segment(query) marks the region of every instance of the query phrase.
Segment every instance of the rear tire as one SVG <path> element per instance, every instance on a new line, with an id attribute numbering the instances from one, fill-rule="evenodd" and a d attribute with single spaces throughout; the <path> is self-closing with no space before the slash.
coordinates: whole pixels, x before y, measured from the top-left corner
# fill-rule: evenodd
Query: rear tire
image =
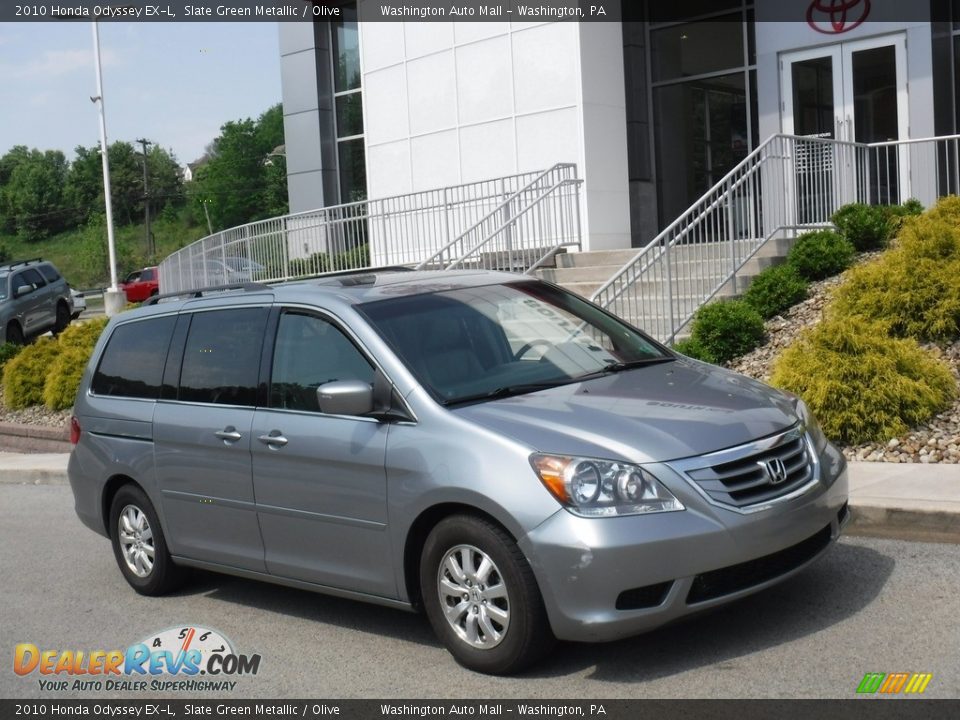
<path id="1" fill-rule="evenodd" d="M 152 503 L 142 489 L 129 483 L 118 490 L 111 504 L 109 525 L 114 554 L 121 572 L 128 583 L 139 594 L 151 596 L 163 595 L 179 587 L 186 578 L 187 570 L 174 564 L 167 549 L 164 535 Z"/>
<path id="2" fill-rule="evenodd" d="M 16 322 L 10 322 L 6 329 L 6 342 L 18 345 L 25 345 L 25 339 L 21 326 Z"/>
<path id="3" fill-rule="evenodd" d="M 555 643 L 537 583 L 529 565 L 516 543 L 503 529 L 488 520 L 468 515 L 455 515 L 440 521 L 428 536 L 421 556 L 420 573 L 421 596 L 426 613 L 436 635 L 460 664 L 469 669 L 488 674 L 509 674 L 519 672 L 544 656 Z"/>
<path id="4" fill-rule="evenodd" d="M 53 335 L 55 336 L 59 334 L 69 326 L 71 319 L 70 309 L 62 302 L 58 302 L 56 310 L 56 318 L 54 327 L 52 331 Z"/>

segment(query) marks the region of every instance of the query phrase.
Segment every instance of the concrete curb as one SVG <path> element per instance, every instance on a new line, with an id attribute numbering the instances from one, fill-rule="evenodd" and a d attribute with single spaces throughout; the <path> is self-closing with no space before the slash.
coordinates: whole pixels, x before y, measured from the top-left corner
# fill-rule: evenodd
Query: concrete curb
<path id="1" fill-rule="evenodd" d="M 845 534 L 913 541 L 960 543 L 960 465 L 921 464 L 907 463 L 901 464 L 855 462 L 849 464 L 851 522 L 846 526 Z M 24 454 L 0 452 L 0 485 L 68 485 L 66 471 L 69 453 Z"/>

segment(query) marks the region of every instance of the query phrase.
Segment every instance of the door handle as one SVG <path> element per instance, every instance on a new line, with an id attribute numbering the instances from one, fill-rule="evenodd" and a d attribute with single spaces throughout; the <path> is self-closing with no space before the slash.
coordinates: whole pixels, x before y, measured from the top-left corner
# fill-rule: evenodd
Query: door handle
<path id="1" fill-rule="evenodd" d="M 215 432 L 215 436 L 223 440 L 225 444 L 238 441 L 242 438 L 242 434 L 236 431 L 236 430 L 233 426 L 229 426 L 224 429 Z"/>
<path id="2" fill-rule="evenodd" d="M 280 447 L 284 446 L 288 443 L 288 439 L 283 436 L 279 431 L 271 431 L 271 434 L 258 436 L 259 441 L 269 446 L 276 446 Z"/>

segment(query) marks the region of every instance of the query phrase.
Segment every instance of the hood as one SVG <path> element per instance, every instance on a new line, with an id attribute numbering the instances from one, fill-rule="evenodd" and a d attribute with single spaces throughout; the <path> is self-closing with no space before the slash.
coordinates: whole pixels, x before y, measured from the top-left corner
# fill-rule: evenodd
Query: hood
<path id="1" fill-rule="evenodd" d="M 723 369 L 685 358 L 527 394 L 458 408 L 453 411 L 465 419 L 526 444 L 540 452 L 628 460 L 636 462 L 658 462 L 707 453 L 756 440 L 793 426 L 799 419 L 789 397 L 757 381 Z"/>

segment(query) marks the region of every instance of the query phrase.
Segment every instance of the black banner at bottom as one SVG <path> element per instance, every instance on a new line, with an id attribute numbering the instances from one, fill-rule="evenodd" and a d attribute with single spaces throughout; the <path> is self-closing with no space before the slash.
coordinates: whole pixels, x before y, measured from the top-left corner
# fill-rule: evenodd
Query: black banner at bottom
<path id="1" fill-rule="evenodd" d="M 322 699 L 256 700 L 0 700 L 0 719 L 29 718 L 61 720 L 65 718 L 149 718 L 153 719 L 218 717 L 285 718 L 428 718 L 439 717 L 496 719 L 528 717 L 538 720 L 545 718 L 601 718 L 605 720 L 689 720 L 693 718 L 708 718 L 712 720 L 834 720 L 846 718 L 877 720 L 945 720 L 960 717 L 960 700 L 932 700 L 909 698 L 863 698 L 847 700 L 458 700 L 334 700 Z"/>

